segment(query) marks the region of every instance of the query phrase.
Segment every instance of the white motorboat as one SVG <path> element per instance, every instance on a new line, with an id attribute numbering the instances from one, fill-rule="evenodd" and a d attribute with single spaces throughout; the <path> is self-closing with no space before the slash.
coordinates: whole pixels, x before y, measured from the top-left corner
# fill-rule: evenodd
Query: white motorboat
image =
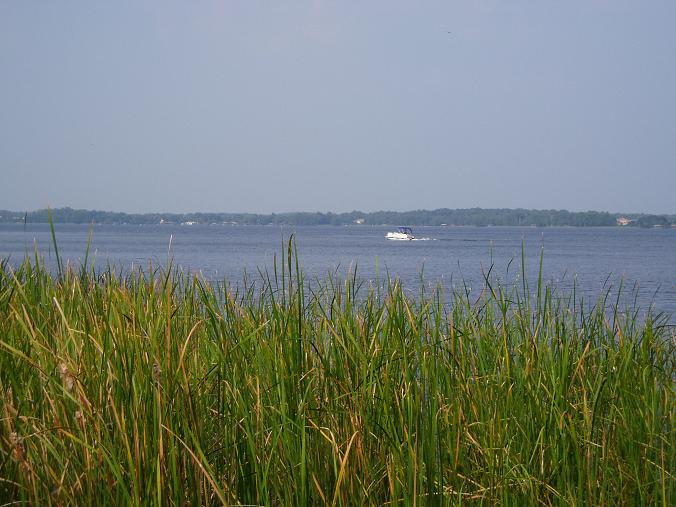
<path id="1" fill-rule="evenodd" d="M 414 236 L 410 227 L 399 227 L 397 232 L 388 232 L 385 237 L 389 240 L 394 240 L 409 241 L 414 239 Z"/>

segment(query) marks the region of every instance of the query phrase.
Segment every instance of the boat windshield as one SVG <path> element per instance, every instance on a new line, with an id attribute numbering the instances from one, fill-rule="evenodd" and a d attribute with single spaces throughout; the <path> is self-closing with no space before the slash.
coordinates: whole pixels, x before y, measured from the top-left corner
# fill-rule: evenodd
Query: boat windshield
<path id="1" fill-rule="evenodd" d="M 409 227 L 399 227 L 399 229 L 398 229 L 400 233 L 412 235 L 412 229 Z"/>

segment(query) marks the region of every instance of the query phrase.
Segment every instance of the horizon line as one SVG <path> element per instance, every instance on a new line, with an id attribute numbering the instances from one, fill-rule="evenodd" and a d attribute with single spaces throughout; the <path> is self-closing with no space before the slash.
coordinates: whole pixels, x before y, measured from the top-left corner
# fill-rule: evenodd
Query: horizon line
<path id="1" fill-rule="evenodd" d="M 520 211 L 584 213 L 590 212 L 597 213 L 607 213 L 613 215 L 661 215 L 672 216 L 676 215 L 676 211 L 672 212 L 655 213 L 647 212 L 612 211 L 596 209 L 572 210 L 561 208 L 536 208 L 514 207 L 483 207 L 479 206 L 455 208 L 444 207 L 438 208 L 422 208 L 403 210 L 404 211 L 382 209 L 371 211 L 366 211 L 355 209 L 348 211 L 312 211 L 304 210 L 261 212 L 239 211 L 149 211 L 144 212 L 111 210 L 88 208 L 75 208 L 71 206 L 47 207 L 28 210 L 22 210 L 0 209 L 0 212 L 4 212 L 24 214 L 50 211 L 69 210 L 80 212 L 93 212 L 132 215 L 192 215 L 196 214 L 209 215 L 251 215 L 258 216 L 300 214 L 347 215 L 357 213 L 366 215 L 378 213 L 403 213 L 422 212 L 479 210 L 490 211 Z"/>

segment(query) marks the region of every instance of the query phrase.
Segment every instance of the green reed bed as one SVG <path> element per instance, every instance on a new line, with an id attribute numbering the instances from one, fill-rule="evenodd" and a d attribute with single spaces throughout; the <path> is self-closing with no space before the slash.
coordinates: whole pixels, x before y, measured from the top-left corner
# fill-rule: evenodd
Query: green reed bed
<path id="1" fill-rule="evenodd" d="M 112 270 L 64 269 L 52 275 L 40 261 L 28 258 L 15 269 L 3 261 L 0 271 L 0 504 L 68 505 L 135 504 L 190 505 L 414 505 L 418 504 L 669 505 L 676 503 L 674 432 L 675 333 L 665 319 L 610 309 L 603 298 L 592 307 L 541 285 L 498 287 L 489 277 L 481 295 L 447 294 L 440 288 L 410 298 L 396 280 L 368 288 L 354 278 L 305 281 L 291 251 L 274 269 L 235 288 L 215 285 L 171 268 L 121 275 Z"/>

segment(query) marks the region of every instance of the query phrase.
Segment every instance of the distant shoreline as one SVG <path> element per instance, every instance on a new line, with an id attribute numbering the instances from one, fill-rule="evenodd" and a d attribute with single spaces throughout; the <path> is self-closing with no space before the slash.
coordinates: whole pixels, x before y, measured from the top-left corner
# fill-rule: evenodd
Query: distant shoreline
<path id="1" fill-rule="evenodd" d="M 0 210 L 0 223 L 50 223 L 50 214 L 54 223 L 84 224 L 95 223 L 99 224 L 156 225 L 287 225 L 292 226 L 325 225 L 385 226 L 391 225 L 426 226 L 444 226 L 453 227 L 464 226 L 493 227 L 509 226 L 536 227 L 619 227 L 667 228 L 676 227 L 676 215 L 661 214 L 615 213 L 600 211 L 571 212 L 564 210 L 486 209 L 481 208 L 418 210 L 399 212 L 391 211 L 332 213 L 299 212 L 263 214 L 239 213 L 128 213 L 67 208 L 45 209 L 23 212 Z"/>
<path id="2" fill-rule="evenodd" d="M 188 225 L 180 223 L 168 223 L 164 224 L 150 223 L 104 222 L 94 222 L 90 223 L 82 222 L 54 222 L 59 225 L 95 227 L 103 226 L 120 227 L 179 227 L 183 228 L 196 227 L 293 227 L 305 228 L 316 227 L 341 228 L 398 228 L 400 223 L 388 224 L 299 224 L 277 223 L 252 224 L 248 223 L 237 224 L 223 223 L 201 223 Z M 433 228 L 466 229 L 478 228 L 507 229 L 511 228 L 522 229 L 599 229 L 672 229 L 676 230 L 676 223 L 669 226 L 643 227 L 623 227 L 616 225 L 486 225 L 450 225 L 412 225 L 415 229 Z M 0 226 L 7 225 L 24 226 L 23 222 L 0 222 Z M 32 222 L 28 221 L 27 225 L 49 226 L 49 222 Z"/>

